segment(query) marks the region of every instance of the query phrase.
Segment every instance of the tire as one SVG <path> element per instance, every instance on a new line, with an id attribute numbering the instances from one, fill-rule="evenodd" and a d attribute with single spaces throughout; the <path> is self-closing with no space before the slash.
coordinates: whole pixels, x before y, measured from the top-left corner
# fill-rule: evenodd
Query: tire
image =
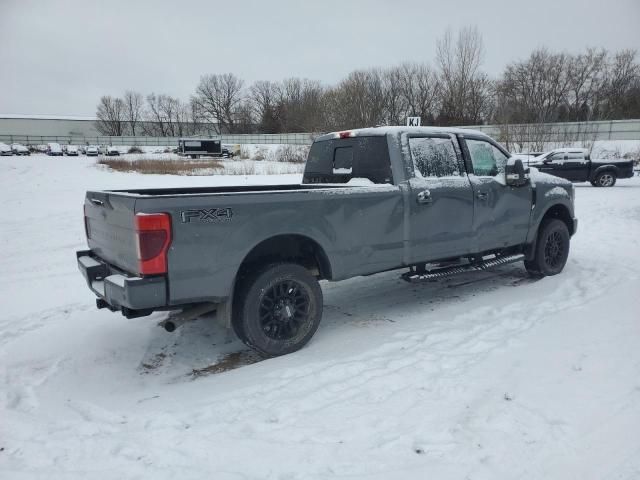
<path id="1" fill-rule="evenodd" d="M 533 260 L 525 261 L 525 267 L 531 275 L 537 277 L 550 276 L 558 274 L 562 271 L 568 258 L 570 243 L 570 235 L 567 226 L 563 221 L 556 219 L 546 219 L 541 223 L 535 248 L 535 255 Z"/>
<path id="2" fill-rule="evenodd" d="M 597 187 L 614 187 L 617 178 L 615 172 L 608 170 L 609 171 L 604 171 L 598 174 L 592 184 Z"/>
<path id="3" fill-rule="evenodd" d="M 304 267 L 291 263 L 277 263 L 266 265 L 239 281 L 235 297 L 232 322 L 235 333 L 245 344 L 265 357 L 273 357 L 287 354 L 299 350 L 311 339 L 318 327 L 322 316 L 323 302 L 322 291 L 316 278 Z"/>

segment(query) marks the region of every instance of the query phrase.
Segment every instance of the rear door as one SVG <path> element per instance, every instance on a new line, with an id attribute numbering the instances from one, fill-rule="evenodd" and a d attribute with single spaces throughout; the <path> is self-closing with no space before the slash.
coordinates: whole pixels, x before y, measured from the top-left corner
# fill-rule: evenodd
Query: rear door
<path id="1" fill-rule="evenodd" d="M 576 182 L 580 182 L 587 181 L 589 175 L 588 160 L 586 159 L 584 151 L 576 150 L 578 151 L 569 151 L 565 160 L 564 161 L 564 170 L 566 174 L 564 178 Z"/>
<path id="2" fill-rule="evenodd" d="M 484 137 L 465 136 L 462 143 L 468 170 L 473 173 L 470 178 L 474 196 L 474 210 L 473 227 L 476 253 L 523 244 L 527 238 L 532 202 L 532 192 L 531 185 L 516 187 L 506 185 L 504 169 L 509 155 L 497 144 Z"/>
<path id="3" fill-rule="evenodd" d="M 473 224 L 473 193 L 469 179 L 465 172 L 460 149 L 457 140 L 454 135 L 407 135 L 406 140 L 415 172 L 415 177 L 409 180 L 410 192 L 410 215 L 409 219 L 410 263 L 418 263 L 456 257 L 470 253 L 472 249 L 471 237 Z"/>

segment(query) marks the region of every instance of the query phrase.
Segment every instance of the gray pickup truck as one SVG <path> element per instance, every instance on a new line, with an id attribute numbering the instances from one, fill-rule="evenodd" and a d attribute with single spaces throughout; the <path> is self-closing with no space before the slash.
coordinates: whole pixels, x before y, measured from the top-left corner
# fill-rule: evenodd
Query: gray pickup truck
<path id="1" fill-rule="evenodd" d="M 153 311 L 216 307 L 241 340 L 264 356 L 282 355 L 300 349 L 313 335 L 321 320 L 323 301 L 319 280 L 335 281 L 401 268 L 408 269 L 401 277 L 410 282 L 430 280 L 447 275 L 521 261 L 532 275 L 543 276 L 561 273 L 568 257 L 570 237 L 576 232 L 573 185 L 568 181 L 526 168 L 521 160 L 511 158 L 502 146 L 478 131 L 449 128 L 379 127 L 326 134 L 316 139 L 309 152 L 302 184 L 100 191 L 88 191 L 84 206 L 85 224 L 89 250 L 77 252 L 77 263 L 91 290 L 97 295 L 97 307 L 119 312 L 130 318 L 147 315 Z"/>

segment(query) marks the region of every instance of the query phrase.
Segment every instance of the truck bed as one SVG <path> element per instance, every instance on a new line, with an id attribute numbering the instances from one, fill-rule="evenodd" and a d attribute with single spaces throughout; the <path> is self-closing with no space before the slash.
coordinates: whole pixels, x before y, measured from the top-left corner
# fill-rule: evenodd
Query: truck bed
<path id="1" fill-rule="evenodd" d="M 234 186 L 198 187 L 168 188 L 136 189 L 120 190 L 110 190 L 111 193 L 149 197 L 175 196 L 188 195 L 205 195 L 235 193 L 254 193 L 265 192 L 314 190 L 332 188 L 347 188 L 372 186 L 350 183 L 342 184 L 294 184 L 272 185 Z"/>

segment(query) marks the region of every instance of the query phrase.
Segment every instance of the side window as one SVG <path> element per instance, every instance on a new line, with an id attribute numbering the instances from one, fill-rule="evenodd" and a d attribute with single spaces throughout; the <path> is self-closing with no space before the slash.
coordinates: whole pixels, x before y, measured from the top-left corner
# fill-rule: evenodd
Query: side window
<path id="1" fill-rule="evenodd" d="M 333 174 L 351 174 L 353 167 L 353 147 L 349 146 L 345 147 L 338 147 L 334 149 L 333 170 Z"/>
<path id="2" fill-rule="evenodd" d="M 494 176 L 504 171 L 507 160 L 507 156 L 500 150 L 490 143 L 482 140 L 466 139 L 466 143 L 468 147 L 475 174 L 479 176 Z"/>
<path id="3" fill-rule="evenodd" d="M 584 160 L 584 154 L 581 152 L 569 152 L 568 155 L 568 160 Z"/>
<path id="4" fill-rule="evenodd" d="M 416 171 L 416 175 L 424 177 L 434 177 L 457 176 L 461 175 L 458 159 L 454 146 L 450 138 L 424 137 L 413 137 L 409 139 L 411 155 Z"/>
<path id="5" fill-rule="evenodd" d="M 563 152 L 559 152 L 554 154 L 548 157 L 549 160 L 554 161 L 564 160 L 567 154 Z"/>

